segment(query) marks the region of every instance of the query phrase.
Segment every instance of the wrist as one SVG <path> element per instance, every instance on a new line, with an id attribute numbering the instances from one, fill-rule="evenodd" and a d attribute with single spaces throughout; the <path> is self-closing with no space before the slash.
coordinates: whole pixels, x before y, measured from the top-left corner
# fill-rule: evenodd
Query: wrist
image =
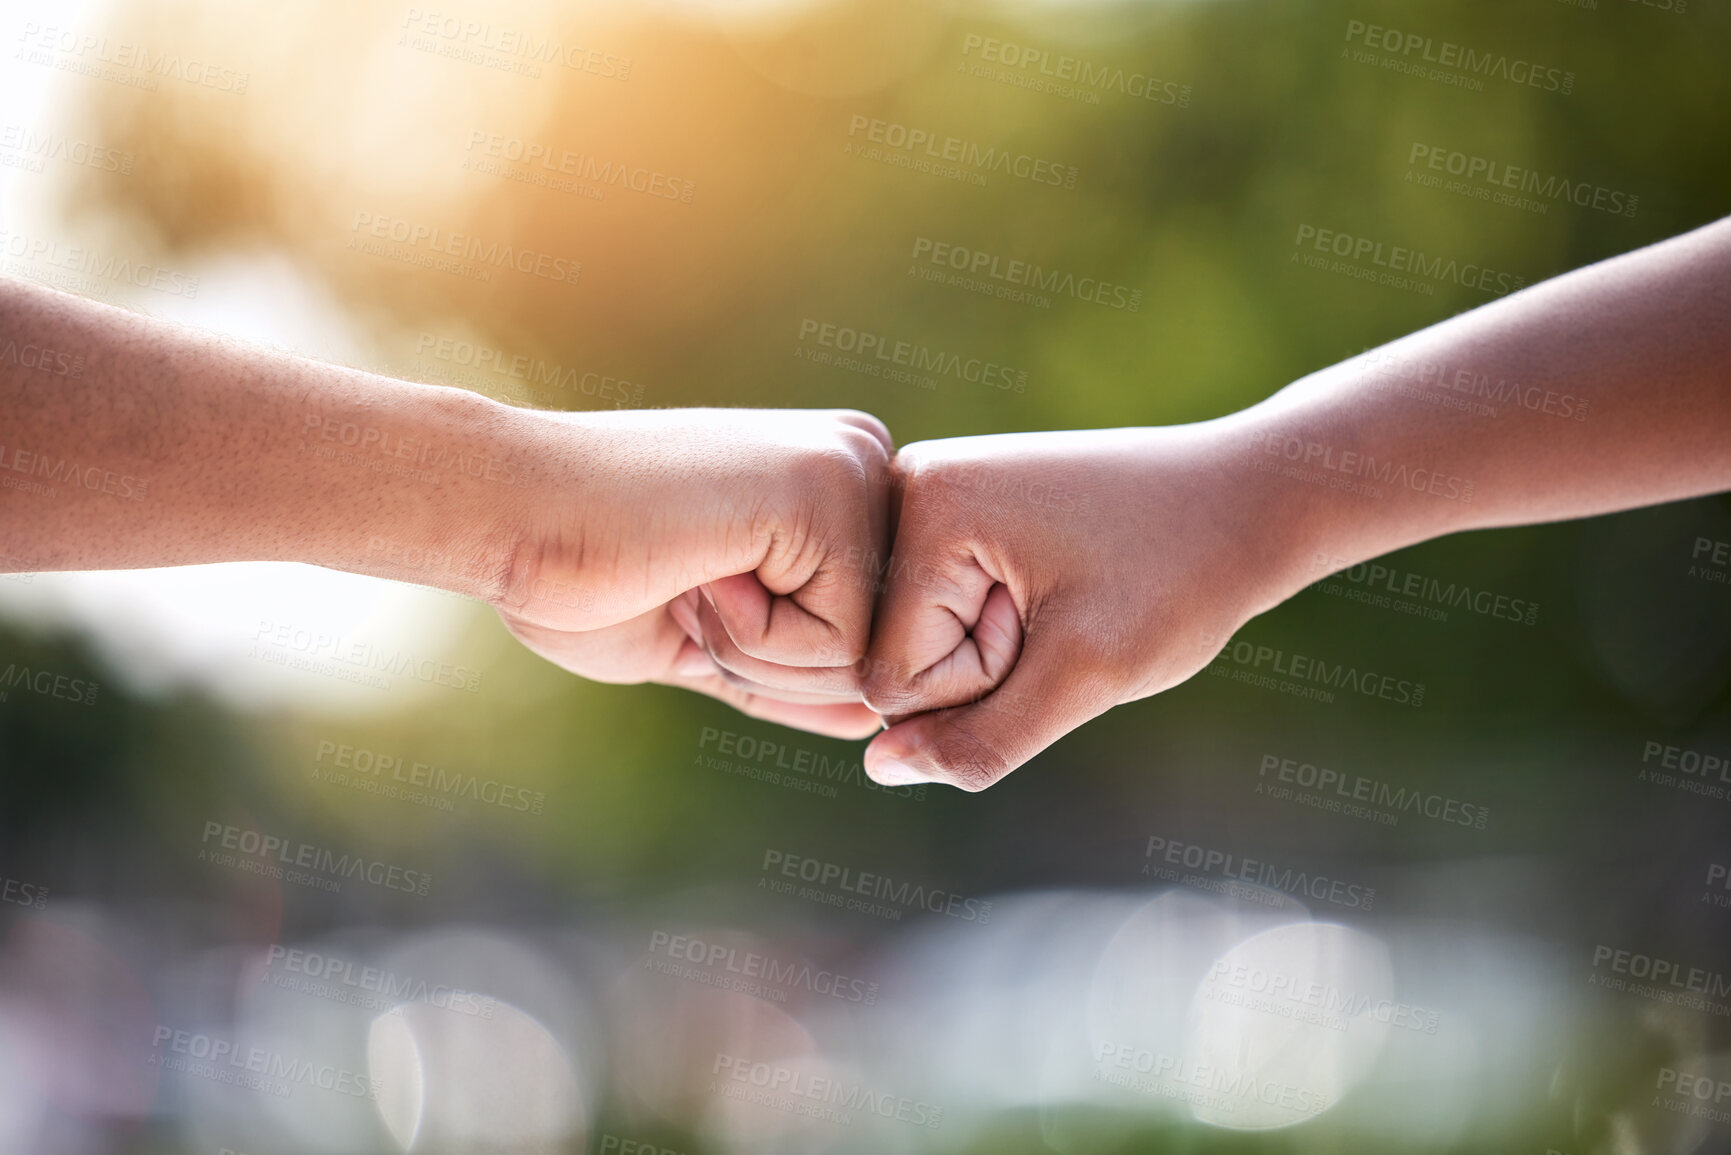
<path id="1" fill-rule="evenodd" d="M 1203 556 L 1213 559 L 1211 583 L 1216 604 L 1233 608 L 1233 621 L 1216 624 L 1229 634 L 1251 618 L 1278 605 L 1330 571 L 1319 569 L 1318 557 L 1329 545 L 1319 532 L 1327 521 L 1317 503 L 1318 490 L 1279 475 L 1267 450 L 1270 433 L 1253 409 L 1216 420 L 1149 431 L 1160 439 L 1172 438 L 1180 448 L 1176 454 L 1171 440 L 1152 449 L 1150 459 L 1183 462 L 1178 486 L 1161 469 L 1151 484 L 1174 492 L 1156 497 L 1169 510 L 1165 523 L 1184 525 Z"/>
<path id="2" fill-rule="evenodd" d="M 511 408 L 468 391 L 372 378 L 360 397 L 342 389 L 312 400 L 294 419 L 294 454 L 305 470 L 308 505 L 338 503 L 345 511 L 327 521 L 313 560 L 323 565 L 443 589 L 488 602 L 497 602 L 508 593 L 526 520 L 534 427 L 543 414 Z"/>
<path id="3" fill-rule="evenodd" d="M 1379 462 L 1375 450 L 1358 442 L 1351 426 L 1276 394 L 1274 398 L 1215 422 L 1222 464 L 1232 474 L 1243 531 L 1256 542 L 1254 563 L 1267 578 L 1257 613 L 1273 607 L 1325 576 L 1409 543 L 1402 535 L 1414 518 L 1408 494 L 1387 483 L 1390 462 Z"/>

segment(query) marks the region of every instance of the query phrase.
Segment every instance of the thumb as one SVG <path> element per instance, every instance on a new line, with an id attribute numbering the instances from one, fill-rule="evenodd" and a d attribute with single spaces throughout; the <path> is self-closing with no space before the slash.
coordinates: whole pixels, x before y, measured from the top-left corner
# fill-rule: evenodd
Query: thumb
<path id="1" fill-rule="evenodd" d="M 1109 710 L 1118 701 L 1100 679 L 1077 674 L 1088 667 L 1069 652 L 1062 635 L 1031 629 L 1019 657 L 1005 682 L 976 701 L 899 720 L 869 744 L 864 759 L 866 771 L 874 780 L 889 786 L 938 781 L 975 793 L 995 783 L 1073 729 Z"/>

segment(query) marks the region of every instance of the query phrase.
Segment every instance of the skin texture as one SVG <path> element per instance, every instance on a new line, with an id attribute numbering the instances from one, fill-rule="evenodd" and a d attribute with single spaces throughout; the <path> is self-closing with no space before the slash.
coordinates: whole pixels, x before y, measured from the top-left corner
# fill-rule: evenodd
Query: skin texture
<path id="1" fill-rule="evenodd" d="M 1219 421 L 1169 428 L 963 438 L 910 444 L 897 457 L 902 497 L 892 560 L 864 678 L 866 701 L 896 722 L 870 744 L 865 766 L 882 783 L 939 781 L 976 791 L 992 784 L 1072 728 L 1112 707 L 1177 685 L 1207 665 L 1241 625 L 1331 572 L 1448 532 L 1588 516 L 1731 489 L 1731 224 L 1725 222 L 1546 282 L 1300 380 L 1263 403 Z M 1497 402 L 1492 416 L 1437 401 L 1470 398 L 1478 378 L 1520 385 Z"/>
<path id="2" fill-rule="evenodd" d="M 547 492 L 557 496 L 587 478 L 592 494 L 578 515 L 556 497 L 532 504 L 516 569 L 528 582 L 568 580 L 596 597 L 580 609 L 543 599 L 498 602 L 506 626 L 530 648 L 568 669 L 600 681 L 678 684 L 716 696 L 753 716 L 839 737 L 865 737 L 882 725 L 862 703 L 856 670 L 867 646 L 873 601 L 872 561 L 886 551 L 890 435 L 875 418 L 852 412 L 682 410 L 573 416 L 584 431 L 568 475 L 555 478 Z M 701 644 L 700 615 L 763 671 L 801 662 L 803 688 L 771 694 L 715 665 Z"/>
<path id="3" fill-rule="evenodd" d="M 658 681 L 708 692 L 755 716 L 838 736 L 863 737 L 890 721 L 866 751 L 866 769 L 886 784 L 937 781 L 982 790 L 1087 719 L 1190 678 L 1247 622 L 1326 574 L 1443 533 L 1596 515 L 1731 488 L 1731 224 L 1723 222 L 1528 289 L 1302 379 L 1257 406 L 1217 421 L 1163 428 L 1018 434 L 914 443 L 895 456 L 883 425 L 858 412 L 720 411 L 556 414 L 512 409 L 458 390 L 416 385 L 243 347 L 20 282 L 0 281 L 0 564 L 14 570 L 115 568 L 233 560 L 296 560 L 449 588 L 493 603 L 519 639 L 564 667 L 602 681 Z"/>
<path id="4" fill-rule="evenodd" d="M 559 665 L 601 681 L 677 684 L 712 694 L 755 716 L 842 737 L 865 737 L 881 724 L 860 702 L 855 666 L 868 645 L 875 561 L 886 552 L 890 435 L 874 417 L 849 411 L 682 410 L 629 413 L 552 413 L 510 408 L 458 389 L 417 385 L 255 349 L 16 280 L 0 281 L 0 567 L 14 571 L 125 568 L 246 560 L 293 560 L 435 586 L 493 603 L 515 636 Z M 796 659 L 832 689 L 768 699 L 718 669 L 695 642 L 698 605 L 749 654 L 768 663 Z"/>

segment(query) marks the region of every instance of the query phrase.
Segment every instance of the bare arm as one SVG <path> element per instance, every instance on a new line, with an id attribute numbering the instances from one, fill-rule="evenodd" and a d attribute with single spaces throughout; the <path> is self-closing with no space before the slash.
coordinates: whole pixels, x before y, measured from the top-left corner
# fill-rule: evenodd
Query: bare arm
<path id="1" fill-rule="evenodd" d="M 898 721 L 869 748 L 866 765 L 883 782 L 935 780 L 981 790 L 1090 717 L 1182 682 L 1204 667 L 1239 627 L 1330 571 L 1448 532 L 1586 516 L 1731 488 L 1731 221 L 1551 280 L 1300 380 L 1259 405 L 1220 420 L 1176 427 L 960 438 L 905 446 L 896 462 L 905 487 L 889 581 L 874 628 L 866 701 Z"/>
<path id="2" fill-rule="evenodd" d="M 243 560 L 291 560 L 439 586 L 491 602 L 524 643 L 570 669 L 609 682 L 660 681 L 707 691 L 759 716 L 846 736 L 873 732 L 878 720 L 860 704 L 853 664 L 865 650 L 872 604 L 870 564 L 885 549 L 889 435 L 875 419 L 853 412 L 686 410 L 563 414 L 510 408 L 461 390 L 414 384 L 244 346 L 15 280 L 0 279 L 0 570 L 104 569 Z M 790 701 L 775 701 L 723 678 L 693 639 L 702 604 L 765 666 L 814 667 Z"/>
<path id="3" fill-rule="evenodd" d="M 509 409 L 458 390 L 417 385 L 238 345 L 14 279 L 0 281 L 0 533 L 10 567 L 46 570 L 128 568 L 234 560 L 297 560 L 439 585 L 487 600 L 502 596 L 513 549 L 510 496 L 532 467 L 523 457 L 521 426 Z"/>
<path id="4" fill-rule="evenodd" d="M 1308 547 L 1355 562 L 1448 532 L 1587 516 L 1731 488 L 1731 220 L 1558 277 L 1309 376 L 1231 420 L 1249 434 L 1258 461 L 1306 471 L 1278 500 Z M 1363 483 L 1379 496 L 1320 488 L 1317 476 Z"/>

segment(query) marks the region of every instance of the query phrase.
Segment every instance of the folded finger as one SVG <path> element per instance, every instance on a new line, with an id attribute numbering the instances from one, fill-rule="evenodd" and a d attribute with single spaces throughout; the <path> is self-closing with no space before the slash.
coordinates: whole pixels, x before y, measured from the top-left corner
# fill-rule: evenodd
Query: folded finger
<path id="1" fill-rule="evenodd" d="M 1022 643 L 1022 616 L 1014 596 L 989 560 L 965 542 L 924 536 L 921 525 L 905 522 L 891 560 L 885 590 L 879 605 L 863 677 L 864 701 L 884 715 L 910 714 L 975 701 L 1004 680 L 1016 662 Z"/>
<path id="2" fill-rule="evenodd" d="M 693 615 L 698 639 L 715 665 L 721 669 L 767 691 L 789 691 L 807 695 L 817 695 L 843 701 L 860 702 L 860 681 L 857 666 L 792 666 L 764 660 L 745 653 L 736 643 L 717 612 L 706 600 L 700 599 Z"/>
<path id="3" fill-rule="evenodd" d="M 1049 633 L 1028 644 L 1003 683 L 975 702 L 898 719 L 866 749 L 865 767 L 874 780 L 893 786 L 938 781 L 977 792 L 995 783 L 1074 728 L 1108 710 L 1118 699 L 1101 679 L 1077 677 L 1079 663 L 1062 638 Z"/>
<path id="4" fill-rule="evenodd" d="M 744 689 L 717 674 L 671 679 L 666 683 L 698 691 L 725 702 L 746 715 L 766 721 L 835 738 L 854 740 L 869 737 L 883 729 L 881 719 L 861 703 L 808 703 L 783 701 Z"/>

